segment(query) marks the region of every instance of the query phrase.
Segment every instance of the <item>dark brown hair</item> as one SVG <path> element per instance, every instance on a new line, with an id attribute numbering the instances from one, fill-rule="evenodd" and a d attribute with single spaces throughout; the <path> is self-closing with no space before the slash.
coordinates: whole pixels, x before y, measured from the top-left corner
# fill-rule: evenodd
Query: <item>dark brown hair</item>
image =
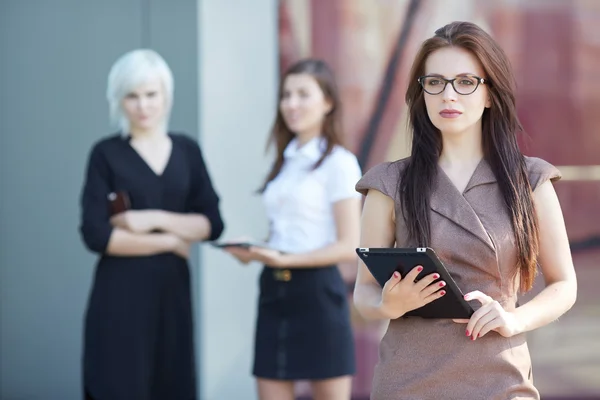
<path id="1" fill-rule="evenodd" d="M 339 95 L 334 73 L 324 61 L 317 59 L 303 59 L 290 66 L 283 75 L 280 81 L 278 95 L 277 114 L 271 131 L 271 135 L 267 143 L 267 149 L 272 145 L 276 145 L 276 157 L 271 169 L 266 178 L 261 190 L 263 192 L 268 183 L 274 179 L 279 173 L 283 165 L 284 159 L 284 151 L 288 144 L 292 141 L 296 134 L 289 129 L 286 124 L 279 108 L 279 104 L 283 95 L 283 88 L 285 80 L 289 75 L 296 74 L 306 74 L 311 76 L 316 80 L 326 99 L 331 102 L 332 108 L 323 121 L 322 136 L 326 141 L 326 147 L 325 151 L 321 157 L 315 164 L 313 168 L 318 168 L 326 157 L 330 154 L 336 145 L 341 145 L 341 135 L 340 106 Z"/>
<path id="2" fill-rule="evenodd" d="M 531 290 L 537 269 L 537 259 L 539 246 L 537 221 L 535 215 L 532 190 L 528 178 L 524 157 L 518 146 L 517 133 L 523 130 L 517 116 L 515 100 L 516 85 L 510 63 L 504 52 L 490 35 L 473 23 L 463 22 L 453 22 L 437 30 L 434 36 L 424 42 L 417 54 L 411 70 L 406 97 L 413 136 L 411 156 L 400 180 L 399 191 L 403 204 L 403 212 L 411 239 L 424 246 L 431 241 L 431 230 L 429 213 L 431 192 L 443 144 L 440 131 L 432 124 L 428 116 L 424 99 L 424 92 L 417 79 L 424 74 L 426 60 L 433 51 L 450 46 L 463 48 L 475 55 L 483 67 L 491 101 L 491 107 L 484 110 L 482 118 L 482 141 L 484 156 L 491 166 L 497 180 L 512 221 L 518 254 L 518 264 L 514 274 L 520 273 L 521 291 Z"/>

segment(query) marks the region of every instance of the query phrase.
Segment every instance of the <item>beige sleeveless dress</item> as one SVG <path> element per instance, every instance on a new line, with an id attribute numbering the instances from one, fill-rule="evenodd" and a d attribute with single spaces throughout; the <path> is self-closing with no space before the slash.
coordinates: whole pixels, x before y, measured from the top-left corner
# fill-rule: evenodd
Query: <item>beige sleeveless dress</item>
<path id="1" fill-rule="evenodd" d="M 493 331 L 474 341 L 465 335 L 466 324 L 456 324 L 451 320 L 429 320 L 418 318 L 402 318 L 391 321 L 379 349 L 379 361 L 375 369 L 371 400 L 399 400 L 470 399 L 477 400 L 540 399 L 539 393 L 533 385 L 531 362 L 525 335 L 520 334 L 507 339 Z M 440 257 L 463 292 L 479 290 L 495 299 L 508 311 L 516 307 L 519 284 L 513 273 L 517 260 L 517 254 L 511 221 L 495 177 L 489 164 L 483 159 L 476 169 L 462 195 L 440 167 L 431 198 L 432 247 Z M 358 191 L 365 194 L 372 188 L 394 199 L 396 207 L 396 247 L 410 247 L 397 193 L 399 175 L 406 165 L 407 159 L 384 163 L 371 168 L 355 186 Z M 558 180 L 561 176 L 559 170 L 542 159 L 526 157 L 532 190 L 547 180 Z M 480 303 L 473 301 L 472 305 L 476 310 Z"/>

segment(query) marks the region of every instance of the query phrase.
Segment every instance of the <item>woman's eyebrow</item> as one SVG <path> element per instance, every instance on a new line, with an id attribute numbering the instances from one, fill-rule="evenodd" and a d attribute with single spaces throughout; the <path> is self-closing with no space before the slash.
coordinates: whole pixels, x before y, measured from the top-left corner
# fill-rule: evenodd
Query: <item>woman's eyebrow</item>
<path id="1" fill-rule="evenodd" d="M 476 74 L 469 72 L 464 72 L 466 73 L 461 73 L 456 75 L 456 77 L 467 76 L 472 75 L 476 75 Z M 426 74 L 426 76 L 431 76 L 444 78 L 445 76 L 441 74 L 433 73 L 429 73 L 431 74 Z"/>

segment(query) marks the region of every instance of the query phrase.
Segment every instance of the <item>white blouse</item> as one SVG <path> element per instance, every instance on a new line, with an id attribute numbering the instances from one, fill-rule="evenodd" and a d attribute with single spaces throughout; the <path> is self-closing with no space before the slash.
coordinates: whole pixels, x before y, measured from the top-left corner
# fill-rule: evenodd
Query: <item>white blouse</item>
<path id="1" fill-rule="evenodd" d="M 324 247 L 336 241 L 337 237 L 333 208 L 333 203 L 350 198 L 360 198 L 361 194 L 355 191 L 355 185 L 362 175 L 360 167 L 354 154 L 340 146 L 336 146 L 317 169 L 311 169 L 327 148 L 325 138 L 318 137 L 298 148 L 297 139 L 293 139 L 284 151 L 284 164 L 278 176 L 268 184 L 263 194 L 263 201 L 270 224 L 269 247 L 288 253 L 304 253 Z"/>

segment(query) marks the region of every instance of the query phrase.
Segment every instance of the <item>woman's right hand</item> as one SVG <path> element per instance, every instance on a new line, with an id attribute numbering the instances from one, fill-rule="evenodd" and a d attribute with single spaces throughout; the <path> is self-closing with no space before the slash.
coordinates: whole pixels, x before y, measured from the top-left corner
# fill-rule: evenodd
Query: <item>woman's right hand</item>
<path id="1" fill-rule="evenodd" d="M 250 250 L 245 248 L 232 246 L 233 247 L 228 247 L 224 248 L 224 251 L 232 255 L 233 256 L 239 261 L 244 264 L 248 264 L 251 261 L 255 260 L 255 258 Z"/>
<path id="2" fill-rule="evenodd" d="M 446 291 L 440 289 L 444 287 L 446 283 L 441 281 L 431 284 L 440 277 L 437 273 L 430 274 L 415 282 L 415 280 L 423 268 L 420 266 L 415 266 L 403 279 L 397 270 L 383 287 L 380 308 L 383 314 L 389 319 L 396 319 L 413 310 L 421 307 L 445 295 Z"/>
<path id="3" fill-rule="evenodd" d="M 235 246 L 233 245 L 228 247 L 223 247 L 222 250 L 230 254 L 243 264 L 247 264 L 250 262 L 255 260 L 257 258 L 252 254 L 251 250 L 240 246 Z M 246 242 L 251 243 L 255 241 L 249 236 L 241 236 L 235 238 L 223 241 L 225 243 L 229 243 L 233 244 L 238 243 L 244 243 Z"/>
<path id="4" fill-rule="evenodd" d="M 170 246 L 168 246 L 173 253 L 187 260 L 189 258 L 191 246 L 191 243 L 173 234 L 166 233 L 162 235 L 164 235 Z"/>

